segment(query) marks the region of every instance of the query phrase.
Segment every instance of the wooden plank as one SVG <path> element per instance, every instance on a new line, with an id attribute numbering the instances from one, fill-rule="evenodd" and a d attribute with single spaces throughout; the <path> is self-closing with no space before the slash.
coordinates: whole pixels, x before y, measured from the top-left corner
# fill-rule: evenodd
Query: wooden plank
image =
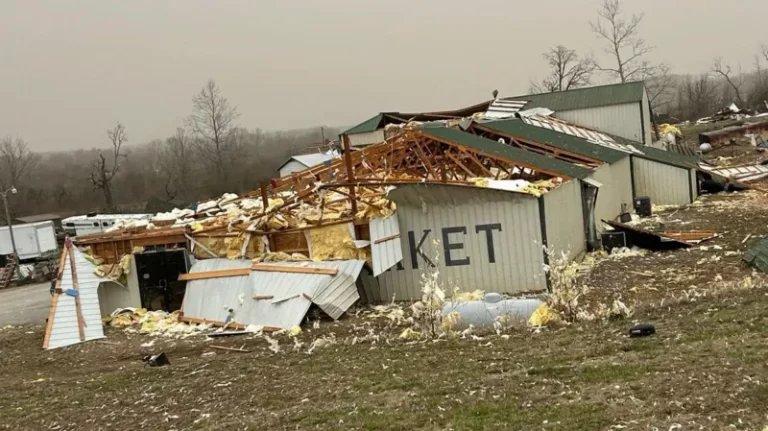
<path id="1" fill-rule="evenodd" d="M 272 295 L 256 295 L 252 297 L 255 300 L 267 300 L 272 299 L 275 297 Z"/>
<path id="2" fill-rule="evenodd" d="M 395 239 L 400 238 L 400 234 L 398 233 L 399 234 L 394 234 L 389 236 L 380 238 L 374 241 L 374 244 L 378 244 Z"/>
<path id="3" fill-rule="evenodd" d="M 43 348 L 45 349 L 49 348 L 49 344 L 52 328 L 54 321 L 54 317 L 57 306 L 59 294 L 55 292 L 52 297 L 44 338 Z M 57 269 L 57 277 L 55 290 L 61 290 L 61 285 L 62 277 L 69 249 L 68 241 L 66 241 L 60 257 L 59 266 Z"/>
<path id="4" fill-rule="evenodd" d="M 241 349 L 228 347 L 223 346 L 211 345 L 210 347 L 213 349 L 235 352 L 244 353 L 249 353 L 250 351 L 245 349 L 239 348 Z"/>
<path id="5" fill-rule="evenodd" d="M 178 279 L 180 281 L 185 281 L 206 279 L 230 277 L 241 276 L 245 276 L 249 275 L 251 270 L 248 268 L 237 268 L 239 269 L 234 269 L 202 272 L 194 273 L 181 274 Z"/>
<path id="6" fill-rule="evenodd" d="M 76 308 L 78 327 L 80 341 L 83 342 L 85 341 L 85 337 L 84 328 L 85 324 L 83 316 L 82 311 L 81 301 L 79 293 L 79 286 L 74 255 L 73 247 L 69 247 L 69 252 L 70 268 L 72 276 L 73 290 L 78 291 L 78 295 L 74 297 Z"/>
<path id="7" fill-rule="evenodd" d="M 294 273 L 316 274 L 329 275 L 336 275 L 339 271 L 335 268 L 318 268 L 294 266 L 273 265 L 259 264 L 254 264 L 250 269 L 254 271 L 275 272 Z"/>

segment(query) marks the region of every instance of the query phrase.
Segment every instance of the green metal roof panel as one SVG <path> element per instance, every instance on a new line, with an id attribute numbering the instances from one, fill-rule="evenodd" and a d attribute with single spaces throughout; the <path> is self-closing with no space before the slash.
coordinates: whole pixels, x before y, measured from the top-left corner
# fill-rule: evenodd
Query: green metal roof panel
<path id="1" fill-rule="evenodd" d="M 367 133 L 375 131 L 379 128 L 380 124 L 383 119 L 383 114 L 380 113 L 373 117 L 341 133 L 344 135 L 354 134 L 361 133 Z"/>
<path id="2" fill-rule="evenodd" d="M 765 238 L 758 241 L 749 248 L 744 255 L 743 260 L 763 272 L 768 272 L 768 238 Z"/>
<path id="3" fill-rule="evenodd" d="M 454 129 L 446 128 L 430 128 L 421 130 L 422 133 L 437 140 L 446 141 L 461 145 L 493 155 L 506 158 L 513 161 L 524 163 L 530 166 L 548 170 L 569 177 L 582 179 L 592 174 L 591 170 L 533 152 L 524 150 Z"/>
<path id="4" fill-rule="evenodd" d="M 521 119 L 511 119 L 481 123 L 482 126 L 492 129 L 504 134 L 518 138 L 522 140 L 545 144 L 567 151 L 608 163 L 613 163 L 627 157 L 629 154 L 625 152 L 616 150 L 600 145 L 589 142 L 581 138 L 547 129 L 526 124 Z"/>
<path id="5" fill-rule="evenodd" d="M 544 107 L 556 111 L 565 111 L 640 102 L 643 96 L 644 88 L 643 82 L 632 82 L 582 88 L 558 92 L 534 94 L 505 98 L 507 100 L 524 100 L 529 102 L 523 109 L 529 109 L 539 107 Z"/>

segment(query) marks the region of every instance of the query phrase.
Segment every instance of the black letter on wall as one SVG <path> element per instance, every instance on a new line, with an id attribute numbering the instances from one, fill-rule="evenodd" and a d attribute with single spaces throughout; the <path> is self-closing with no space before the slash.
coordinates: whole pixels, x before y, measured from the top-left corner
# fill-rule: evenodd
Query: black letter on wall
<path id="1" fill-rule="evenodd" d="M 417 257 L 419 254 L 430 267 L 435 267 L 434 263 L 430 260 L 428 256 L 424 254 L 421 248 L 428 235 L 432 231 L 429 229 L 425 229 L 421 238 L 418 244 L 416 246 L 414 231 L 408 231 L 409 246 L 411 254 L 412 268 L 414 269 L 418 269 L 418 264 Z"/>
<path id="2" fill-rule="evenodd" d="M 498 230 L 500 233 L 502 230 L 500 223 L 496 223 L 492 224 L 476 225 L 476 233 L 483 231 L 485 231 L 486 235 L 487 246 L 489 259 L 489 263 L 495 263 L 495 251 L 493 239 L 493 230 Z"/>
<path id="3" fill-rule="evenodd" d="M 453 266 L 470 265 L 470 260 L 469 255 L 463 259 L 453 260 L 451 256 L 451 250 L 460 250 L 465 248 L 463 242 L 459 243 L 449 243 L 449 234 L 454 233 L 461 233 L 466 235 L 467 229 L 463 226 L 458 227 L 442 228 L 442 239 L 444 246 L 444 251 L 446 262 L 446 266 Z"/>

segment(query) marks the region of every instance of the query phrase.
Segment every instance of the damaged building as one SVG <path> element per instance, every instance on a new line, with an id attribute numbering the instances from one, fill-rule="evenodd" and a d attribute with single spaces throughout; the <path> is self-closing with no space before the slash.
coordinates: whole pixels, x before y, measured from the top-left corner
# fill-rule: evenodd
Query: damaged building
<path id="1" fill-rule="evenodd" d="M 425 113 L 383 113 L 341 135 L 344 152 L 306 167 L 292 165 L 291 172 L 243 195 L 228 194 L 199 204 L 193 209 L 178 209 L 108 231 L 75 237 L 72 242 L 104 282 L 96 290 L 102 315 L 116 308 L 128 307 L 175 311 L 182 322 L 244 328 L 252 324 L 271 331 L 300 324 L 311 306 L 336 319 L 355 302 L 374 303 L 418 300 L 422 297 L 423 274 L 437 268 L 448 289 L 474 290 L 479 288 L 508 295 L 547 291 L 547 266 L 552 252 L 571 260 L 600 245 L 600 234 L 607 229 L 599 220 L 614 220 L 631 209 L 635 198 L 647 195 L 654 204 L 687 204 L 698 197 L 695 158 L 644 146 L 646 129 L 642 125 L 603 131 L 591 125 L 574 124 L 538 102 L 530 106 L 517 99 L 498 99 L 459 110 Z M 606 102 L 617 90 L 599 90 L 605 97 L 589 106 L 574 102 L 570 105 L 573 116 L 580 110 L 608 113 L 602 107 L 636 105 L 638 113 L 621 116 L 626 124 L 645 121 L 645 87 L 627 86 L 625 95 Z"/>

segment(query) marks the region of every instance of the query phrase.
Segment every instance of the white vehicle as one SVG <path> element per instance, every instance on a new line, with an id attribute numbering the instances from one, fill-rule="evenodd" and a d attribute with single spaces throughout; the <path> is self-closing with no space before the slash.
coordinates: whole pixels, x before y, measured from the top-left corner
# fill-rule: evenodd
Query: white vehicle
<path id="1" fill-rule="evenodd" d="M 47 254 L 55 254 L 58 248 L 56 238 L 55 227 L 52 221 L 26 224 L 16 224 L 12 226 L 14 239 L 19 257 L 22 261 L 26 260 L 37 259 Z M 10 235 L 10 230 L 8 226 L 2 226 L 0 229 L 0 255 L 8 255 L 13 254 L 13 246 Z"/>
<path id="2" fill-rule="evenodd" d="M 153 214 L 96 214 L 94 215 L 83 215 L 70 217 L 62 220 L 62 228 L 70 235 L 80 236 L 107 231 L 120 221 L 138 220 L 150 220 Z"/>

